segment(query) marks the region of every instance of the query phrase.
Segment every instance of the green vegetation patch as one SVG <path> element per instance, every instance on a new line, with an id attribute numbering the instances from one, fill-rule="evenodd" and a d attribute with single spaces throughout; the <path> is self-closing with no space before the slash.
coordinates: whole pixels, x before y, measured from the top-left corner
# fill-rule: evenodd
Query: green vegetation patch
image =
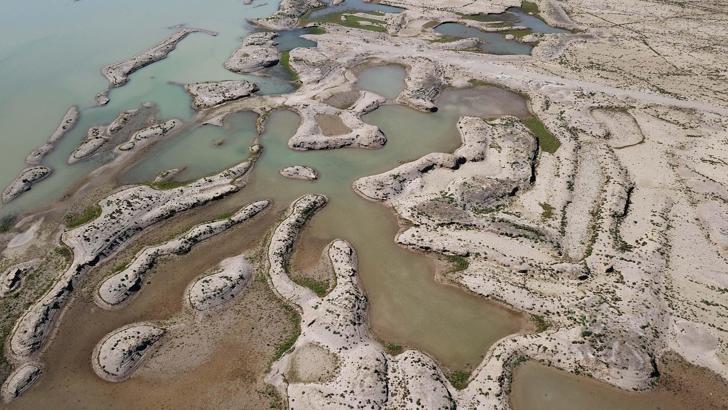
<path id="1" fill-rule="evenodd" d="M 504 36 L 509 34 L 513 35 L 515 39 L 521 40 L 522 39 L 533 32 L 529 29 L 510 29 L 504 31 L 498 32 L 503 35 L 505 35 Z"/>
<path id="2" fill-rule="evenodd" d="M 300 81 L 298 75 L 295 71 L 290 64 L 290 51 L 283 51 L 280 56 L 279 63 L 285 70 L 289 74 L 292 81 L 296 82 Z"/>
<path id="3" fill-rule="evenodd" d="M 72 250 L 68 247 L 64 245 L 59 245 L 54 249 L 54 253 L 58 255 L 62 258 L 63 258 L 66 263 L 69 264 L 72 262 L 73 258 L 73 254 Z"/>
<path id="4" fill-rule="evenodd" d="M 343 12 L 339 13 L 335 13 L 326 15 L 315 21 L 341 25 L 346 27 L 379 32 L 386 32 L 386 23 L 381 20 L 354 15 L 349 12 Z M 384 13 L 374 12 L 357 12 L 357 14 L 368 14 L 378 16 L 382 16 Z"/>
<path id="5" fill-rule="evenodd" d="M 323 27 L 317 26 L 315 26 L 307 30 L 309 31 L 305 34 L 318 35 L 322 35 L 326 33 L 326 31 Z"/>
<path id="6" fill-rule="evenodd" d="M 101 206 L 95 205 L 86 208 L 79 213 L 74 212 L 66 214 L 64 218 L 64 222 L 68 228 L 74 228 L 80 226 L 89 222 L 95 219 L 101 215 L 102 211 Z"/>
<path id="7" fill-rule="evenodd" d="M 324 296 L 328 293 L 329 285 L 329 281 L 322 281 L 309 277 L 299 276 L 301 277 L 295 277 L 294 280 L 299 285 L 306 287 L 310 289 L 320 297 Z"/>
<path id="8" fill-rule="evenodd" d="M 0 233 L 6 233 L 10 231 L 13 227 L 15 223 L 16 218 L 15 215 L 7 215 L 0 218 Z"/>
<path id="9" fill-rule="evenodd" d="M 428 40 L 432 43 L 448 43 L 460 40 L 460 38 L 452 36 L 444 35 L 440 35 L 440 36 L 434 39 Z"/>
<path id="10" fill-rule="evenodd" d="M 550 324 L 543 316 L 539 315 L 531 315 L 530 319 L 535 326 L 536 328 L 536 332 L 538 333 L 542 332 L 546 330 L 550 327 Z"/>
<path id="11" fill-rule="evenodd" d="M 151 187 L 160 190 L 167 190 L 176 188 L 181 187 L 187 185 L 187 183 L 185 182 L 181 182 L 172 180 L 168 180 L 166 181 L 154 182 L 150 184 Z"/>
<path id="12" fill-rule="evenodd" d="M 546 220 L 551 219 L 553 216 L 553 212 L 555 208 L 551 205 L 548 203 L 542 202 L 538 204 L 541 206 L 542 210 L 541 219 Z"/>
<path id="13" fill-rule="evenodd" d="M 287 305 L 283 305 L 284 308 L 289 317 L 289 319 L 293 327 L 292 333 L 277 346 L 274 356 L 273 361 L 280 359 L 283 355 L 291 349 L 300 335 L 301 331 L 300 322 L 300 316 L 297 311 L 291 307 Z"/>
<path id="14" fill-rule="evenodd" d="M 536 116 L 531 116 L 523 120 L 524 125 L 536 136 L 539 142 L 539 146 L 542 151 L 552 154 L 555 153 L 560 146 L 560 142 L 545 126 Z"/>
<path id="15" fill-rule="evenodd" d="M 540 11 L 537 4 L 535 2 L 527 1 L 523 1 L 521 5 L 521 9 L 526 13 L 536 15 L 538 15 Z"/>
<path id="16" fill-rule="evenodd" d="M 462 371 L 453 371 L 448 374 L 447 373 L 447 377 L 450 382 L 455 389 L 461 390 L 467 387 L 468 381 L 470 377 L 470 372 Z"/>
<path id="17" fill-rule="evenodd" d="M 386 343 L 384 346 L 386 352 L 391 355 L 396 355 L 401 354 L 404 350 L 402 346 L 398 344 L 392 343 Z"/>
<path id="18" fill-rule="evenodd" d="M 457 272 L 465 270 L 469 267 L 469 263 L 468 259 L 462 256 L 456 255 L 448 255 L 447 258 L 449 262 L 453 265 L 450 272 Z"/>

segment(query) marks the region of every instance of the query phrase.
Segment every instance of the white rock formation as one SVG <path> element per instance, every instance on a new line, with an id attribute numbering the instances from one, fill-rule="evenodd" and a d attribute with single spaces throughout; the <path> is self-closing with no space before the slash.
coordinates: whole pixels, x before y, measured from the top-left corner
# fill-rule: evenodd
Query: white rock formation
<path id="1" fill-rule="evenodd" d="M 106 132 L 112 135 L 115 134 L 121 130 L 139 113 L 139 109 L 129 109 L 121 112 L 106 128 Z"/>
<path id="2" fill-rule="evenodd" d="M 109 308 L 119 305 L 127 301 L 131 297 L 139 292 L 143 286 L 145 274 L 152 268 L 160 257 L 173 254 L 180 255 L 189 252 L 193 246 L 252 218 L 261 212 L 269 205 L 269 201 L 258 201 L 242 208 L 229 218 L 201 224 L 194 227 L 178 237 L 160 245 L 145 248 L 137 254 L 129 265 L 121 271 L 104 280 L 97 291 L 96 302 L 100 307 Z"/>
<path id="3" fill-rule="evenodd" d="M 93 369 L 97 376 L 109 382 L 120 382 L 129 378 L 143 363 L 152 354 L 166 332 L 164 328 L 150 323 L 139 323 L 126 326 L 113 331 L 104 337 L 96 346 L 93 351 L 91 360 Z"/>
<path id="4" fill-rule="evenodd" d="M 26 164 L 31 166 L 40 164 L 44 157 L 54 150 L 56 145 L 75 125 L 80 117 L 80 113 L 77 106 L 71 106 L 67 111 L 57 128 L 51 135 L 45 144 L 44 144 L 30 152 L 26 158 Z"/>
<path id="5" fill-rule="evenodd" d="M 215 272 L 201 277 L 194 281 L 185 291 L 185 300 L 188 306 L 195 311 L 206 311 L 222 305 L 230 300 L 244 290 L 252 277 L 253 273 L 253 267 L 243 255 L 228 258 L 220 262 Z"/>
<path id="6" fill-rule="evenodd" d="M 52 169 L 48 167 L 40 165 L 26 168 L 22 170 L 18 176 L 6 187 L 2 193 L 2 202 L 7 203 L 15 199 L 32 188 L 33 185 L 48 177 L 52 174 Z"/>
<path id="7" fill-rule="evenodd" d="M 20 288 L 24 276 L 38 267 L 40 260 L 30 260 L 32 261 L 25 262 L 11 266 L 1 273 L 0 274 L 0 298 L 4 297 L 14 292 Z"/>
<path id="8" fill-rule="evenodd" d="M 128 141 L 117 146 L 115 150 L 120 153 L 139 149 L 144 146 L 154 142 L 160 138 L 165 136 L 181 126 L 184 123 L 178 119 L 172 119 L 162 123 L 158 123 L 138 131 L 131 136 Z"/>
<path id="9" fill-rule="evenodd" d="M 366 317 L 367 301 L 358 284 L 356 253 L 347 242 L 336 240 L 326 249 L 336 276 L 336 286 L 326 297 L 320 298 L 307 289 L 295 284 L 283 273 L 281 278 L 273 280 L 274 289 L 302 312 L 301 333 L 291 350 L 272 365 L 267 381 L 274 384 L 291 408 L 408 408 L 416 403 L 424 408 L 448 409 L 453 407 L 452 388 L 432 359 L 422 353 L 410 350 L 395 357 L 385 353 L 383 348 L 371 335 Z M 322 363 L 310 363 L 312 346 L 318 350 L 334 357 L 338 367 L 333 371 Z M 299 219 L 295 211 L 282 225 Z M 301 381 L 302 364 L 306 360 L 306 379 Z M 270 258 L 272 270 L 275 260 Z"/>
<path id="10" fill-rule="evenodd" d="M 256 32 L 248 35 L 243 41 L 242 45 L 225 61 L 224 66 L 227 70 L 238 73 L 252 73 L 277 64 L 279 60 L 279 54 L 274 40 L 278 34 L 274 32 Z"/>
<path id="11" fill-rule="evenodd" d="M 258 90 L 258 86 L 254 83 L 244 80 L 231 80 L 227 81 L 194 83 L 186 85 L 185 88 L 193 97 L 193 107 L 198 110 L 212 107 L 220 104 L 249 96 Z"/>
<path id="12" fill-rule="evenodd" d="M 26 311 L 17 321 L 10 335 L 8 354 L 18 358 L 26 358 L 34 354 L 41 348 L 52 332 L 56 321 L 72 294 L 83 274 L 107 257 L 127 245 L 131 238 L 151 225 L 184 211 L 222 197 L 239 189 L 234 183 L 242 177 L 251 167 L 251 163 L 246 161 L 232 167 L 218 174 L 200 179 L 186 186 L 167 190 L 157 190 L 147 186 L 131 186 L 111 195 L 100 202 L 101 214 L 97 219 L 62 234 L 62 241 L 73 250 L 73 260 L 70 267 L 61 275 L 46 294 Z"/>
<path id="13" fill-rule="evenodd" d="M 267 18 L 256 20 L 258 25 L 274 30 L 283 30 L 295 28 L 298 24 L 299 18 L 303 16 L 309 11 L 315 8 L 321 7 L 325 5 L 321 0 L 282 0 L 277 11 Z"/>
<path id="14" fill-rule="evenodd" d="M 205 30 L 190 28 L 182 28 L 158 44 L 146 50 L 138 55 L 121 62 L 107 66 L 102 69 L 102 74 L 106 77 L 109 82 L 111 87 L 118 87 L 124 85 L 128 80 L 128 76 L 132 73 L 148 65 L 163 59 L 167 57 L 185 37 L 192 33 L 199 32 L 214 36 L 216 33 Z"/>
<path id="15" fill-rule="evenodd" d="M 408 65 L 407 74 L 405 81 L 405 88 L 397 98 L 397 102 L 407 105 L 421 111 L 437 111 L 434 101 L 439 94 L 444 82 L 443 78 L 444 74 L 441 65 L 427 58 L 422 57 L 405 60 Z"/>
<path id="16" fill-rule="evenodd" d="M 318 172 L 314 169 L 307 166 L 296 165 L 292 166 L 286 167 L 280 170 L 280 174 L 285 177 L 293 179 L 298 179 L 312 181 L 318 179 Z"/>
<path id="17" fill-rule="evenodd" d="M 11 373 L 4 382 L 0 391 L 3 400 L 6 404 L 11 402 L 21 395 L 35 383 L 42 374 L 42 369 L 40 365 L 31 363 L 25 363 L 20 366 Z"/>
<path id="18" fill-rule="evenodd" d="M 94 126 L 89 129 L 85 138 L 71 154 L 68 159 L 68 165 L 73 164 L 89 157 L 105 144 L 110 139 L 110 135 L 106 133 L 106 126 Z"/>

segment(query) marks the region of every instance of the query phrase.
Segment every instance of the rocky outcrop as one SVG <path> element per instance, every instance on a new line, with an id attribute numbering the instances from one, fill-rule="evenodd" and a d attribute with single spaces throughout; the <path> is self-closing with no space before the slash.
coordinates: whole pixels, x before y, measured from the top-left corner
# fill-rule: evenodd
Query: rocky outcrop
<path id="1" fill-rule="evenodd" d="M 318 172 L 314 169 L 307 166 L 296 165 L 284 168 L 279 171 L 281 175 L 288 178 L 312 181 L 318 179 Z"/>
<path id="2" fill-rule="evenodd" d="M 57 279 L 48 292 L 27 310 L 17 321 L 10 335 L 8 354 L 20 358 L 26 358 L 37 352 L 43 345 L 51 334 L 57 319 L 76 288 L 83 274 L 110 255 L 126 246 L 131 238 L 148 227 L 181 212 L 191 209 L 239 190 L 239 186 L 234 183 L 251 168 L 251 163 L 246 161 L 215 175 L 203 178 L 183 187 L 166 190 L 157 190 L 147 186 L 131 186 L 111 195 L 100 202 L 101 214 L 94 220 L 69 231 L 64 232 L 61 239 L 73 252 L 73 260 L 69 268 Z"/>
<path id="3" fill-rule="evenodd" d="M 361 118 L 365 113 L 376 108 L 380 102 L 375 93 L 369 93 L 362 96 L 358 103 L 345 111 L 313 100 L 303 103 L 297 102 L 290 107 L 301 116 L 301 122 L 295 134 L 289 139 L 288 146 L 295 150 L 312 150 L 335 149 L 347 147 L 373 149 L 379 148 L 385 145 L 386 137 L 378 127 L 364 122 Z M 317 120 L 317 116 L 323 115 L 336 116 L 348 131 L 337 135 L 326 135 Z"/>
<path id="4" fill-rule="evenodd" d="M 357 259 L 355 250 L 346 241 L 336 240 L 326 250 L 336 276 L 336 287 L 323 298 L 308 295 L 307 288 L 283 286 L 283 281 L 273 281 L 274 288 L 280 295 L 290 294 L 286 299 L 301 310 L 301 334 L 290 351 L 272 365 L 267 380 L 275 386 L 290 406 L 305 408 L 338 408 L 347 407 L 362 408 L 366 407 L 407 408 L 416 402 L 425 408 L 442 409 L 453 408 L 452 388 L 432 359 L 420 352 L 409 350 L 397 356 L 388 355 L 371 334 L 367 321 L 367 300 L 358 284 Z M 318 362 L 318 368 L 309 362 L 306 367 L 306 378 L 301 378 L 301 362 L 313 345 L 317 350 L 333 356 L 338 366 L 335 372 Z"/>
<path id="5" fill-rule="evenodd" d="M 24 276 L 38 267 L 39 263 L 39 259 L 30 261 L 14 265 L 8 268 L 0 274 L 0 298 L 4 297 L 14 292 L 20 288 Z"/>
<path id="6" fill-rule="evenodd" d="M 243 41 L 242 45 L 225 61 L 224 66 L 227 70 L 238 73 L 252 73 L 277 64 L 279 60 L 279 54 L 274 40 L 278 34 L 274 32 L 256 32 L 248 35 Z"/>
<path id="7" fill-rule="evenodd" d="M 198 311 L 204 311 L 209 310 L 224 304 L 244 290 L 253 275 L 253 267 L 244 256 L 240 255 L 239 256 L 228 258 L 220 262 L 215 272 L 202 277 L 193 282 L 186 290 L 185 295 L 185 300 L 191 309 Z"/>
<path id="8" fill-rule="evenodd" d="M 5 403 L 10 403 L 21 395 L 35 383 L 42 374 L 42 369 L 39 364 L 27 363 L 20 366 L 11 373 L 4 382 L 0 391 L 2 399 Z"/>
<path id="9" fill-rule="evenodd" d="M 106 132 L 111 135 L 113 135 L 120 131 L 139 113 L 139 109 L 133 109 L 122 111 L 106 128 Z"/>
<path id="10" fill-rule="evenodd" d="M 286 271 L 290 255 L 298 236 L 304 225 L 318 210 L 325 206 L 328 200 L 325 196 L 309 194 L 298 198 L 289 208 L 287 216 L 278 226 L 272 235 L 268 251 L 269 269 L 269 274 L 275 290 L 281 297 L 299 306 L 307 300 L 317 297 L 310 289 L 302 287 L 293 282 L 288 276 Z"/>
<path id="11" fill-rule="evenodd" d="M 153 352 L 166 332 L 164 328 L 150 323 L 139 323 L 126 326 L 109 333 L 96 346 L 92 354 L 92 367 L 97 376 L 109 382 L 121 382 L 131 377 L 134 373 Z"/>
<path id="12" fill-rule="evenodd" d="M 23 169 L 15 180 L 6 187 L 2 194 L 2 202 L 7 203 L 15 199 L 32 188 L 33 185 L 48 177 L 52 174 L 52 169 L 46 166 L 34 166 Z"/>
<path id="13" fill-rule="evenodd" d="M 96 302 L 99 306 L 107 308 L 119 305 L 129 300 L 129 298 L 141 291 L 144 281 L 145 274 L 152 268 L 160 257 L 173 254 L 179 255 L 189 252 L 193 246 L 230 228 L 254 217 L 265 209 L 269 205 L 269 201 L 258 201 L 242 208 L 231 217 L 198 225 L 176 238 L 161 245 L 145 248 L 137 254 L 129 265 L 119 272 L 104 280 L 97 291 Z"/>
<path id="14" fill-rule="evenodd" d="M 429 59 L 420 57 L 407 60 L 408 65 L 407 76 L 405 80 L 405 88 L 397 98 L 397 102 L 404 104 L 421 111 L 438 111 L 434 102 L 444 84 L 444 75 L 441 65 Z"/>
<path id="15" fill-rule="evenodd" d="M 231 101 L 249 96 L 258 90 L 258 86 L 254 83 L 244 80 L 230 80 L 231 81 L 209 82 L 196 83 L 186 85 L 185 88 L 193 97 L 193 107 L 198 110 L 208 108 Z"/>
<path id="16" fill-rule="evenodd" d="M 294 28 L 298 26 L 299 18 L 303 16 L 309 11 L 315 8 L 321 7 L 325 5 L 321 0 L 282 0 L 277 11 L 272 15 L 266 18 L 257 20 L 256 23 L 261 26 L 274 30 L 284 30 Z"/>
<path id="17" fill-rule="evenodd" d="M 110 138 L 109 134 L 107 134 L 105 126 L 94 126 L 89 129 L 85 138 L 76 149 L 72 152 L 67 161 L 69 165 L 80 161 L 87 158 L 93 154 L 107 142 L 108 142 Z"/>
<path id="18" fill-rule="evenodd" d="M 77 106 L 71 106 L 66 113 L 58 126 L 48 139 L 46 143 L 35 149 L 27 156 L 25 161 L 27 165 L 33 166 L 41 163 L 44 157 L 54 150 L 56 145 L 75 125 L 80 117 L 80 113 Z"/>
<path id="19" fill-rule="evenodd" d="M 102 69 L 102 74 L 106 77 L 109 82 L 111 87 L 118 87 L 124 85 L 128 80 L 128 76 L 132 73 L 144 67 L 167 57 L 185 37 L 192 33 L 201 32 L 210 35 L 216 35 L 216 33 L 205 30 L 190 28 L 182 28 L 158 44 L 150 48 L 142 53 L 127 60 L 107 66 Z"/>
<path id="20" fill-rule="evenodd" d="M 156 141 L 158 139 L 165 136 L 183 124 L 182 120 L 176 119 L 172 119 L 161 123 L 157 123 L 134 133 L 127 142 L 121 144 L 116 147 L 116 151 L 123 152 L 137 150 L 144 146 Z"/>
<path id="21" fill-rule="evenodd" d="M 163 183 L 171 180 L 181 173 L 185 171 L 186 167 L 181 167 L 179 168 L 173 168 L 162 172 L 156 176 L 153 182 L 155 184 Z"/>
<path id="22" fill-rule="evenodd" d="M 102 147 L 111 140 L 112 136 L 116 134 L 120 131 L 139 113 L 138 109 L 122 111 L 108 126 L 94 126 L 89 129 L 85 138 L 79 145 L 70 155 L 67 162 L 71 165 L 88 158 L 95 153 Z"/>

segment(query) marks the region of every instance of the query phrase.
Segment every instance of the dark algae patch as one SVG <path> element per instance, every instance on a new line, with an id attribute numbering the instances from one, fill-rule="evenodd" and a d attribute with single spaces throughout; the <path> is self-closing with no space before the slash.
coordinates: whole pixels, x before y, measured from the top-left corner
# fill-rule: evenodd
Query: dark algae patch
<path id="1" fill-rule="evenodd" d="M 536 136 L 539 142 L 539 146 L 542 151 L 553 154 L 555 153 L 560 146 L 560 142 L 545 126 L 537 117 L 532 116 L 523 120 L 524 125 Z"/>

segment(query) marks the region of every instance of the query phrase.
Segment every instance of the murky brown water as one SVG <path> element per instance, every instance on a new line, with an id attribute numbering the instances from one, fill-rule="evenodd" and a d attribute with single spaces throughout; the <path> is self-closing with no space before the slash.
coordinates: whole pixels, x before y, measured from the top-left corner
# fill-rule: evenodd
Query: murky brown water
<path id="1" fill-rule="evenodd" d="M 706 375 L 707 371 L 680 363 L 671 363 L 655 389 L 647 392 L 634 392 L 626 391 L 584 376 L 579 376 L 534 362 L 528 362 L 515 369 L 511 395 L 511 400 L 514 410 L 609 410 L 618 409 L 651 410 L 715 409 L 726 408 L 727 396 L 719 397 L 728 393 L 728 387 L 715 376 Z M 687 391 L 683 391 L 687 384 Z"/>

